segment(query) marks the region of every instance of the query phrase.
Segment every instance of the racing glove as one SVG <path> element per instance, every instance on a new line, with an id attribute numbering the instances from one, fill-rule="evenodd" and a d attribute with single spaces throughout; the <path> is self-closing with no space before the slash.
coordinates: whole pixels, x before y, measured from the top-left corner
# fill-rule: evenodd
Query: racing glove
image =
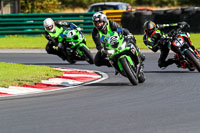
<path id="1" fill-rule="evenodd" d="M 69 23 L 61 21 L 59 21 L 58 24 L 62 26 L 66 26 L 69 27 L 71 25 Z"/>
<path id="2" fill-rule="evenodd" d="M 77 27 L 76 30 L 81 31 L 81 28 L 79 27 Z"/>
<path id="3" fill-rule="evenodd" d="M 165 27 L 161 24 L 157 24 L 156 27 L 159 29 L 161 29 Z"/>
<path id="4" fill-rule="evenodd" d="M 101 56 L 106 56 L 106 54 L 104 48 L 100 49 Z"/>
<path id="5" fill-rule="evenodd" d="M 133 38 L 133 35 L 131 33 L 126 36 L 130 39 Z"/>
<path id="6" fill-rule="evenodd" d="M 131 33 L 127 35 L 127 38 L 132 40 L 134 44 L 136 44 L 136 40 L 134 36 L 133 37 L 133 33 L 132 35 Z"/>
<path id="7" fill-rule="evenodd" d="M 180 28 L 189 28 L 190 26 L 188 23 L 183 21 L 184 22 L 179 22 L 178 24 Z"/>
<path id="8" fill-rule="evenodd" d="M 46 39 L 50 41 L 54 44 L 56 44 L 56 43 L 55 39 L 48 34 L 49 35 L 45 35 Z"/>

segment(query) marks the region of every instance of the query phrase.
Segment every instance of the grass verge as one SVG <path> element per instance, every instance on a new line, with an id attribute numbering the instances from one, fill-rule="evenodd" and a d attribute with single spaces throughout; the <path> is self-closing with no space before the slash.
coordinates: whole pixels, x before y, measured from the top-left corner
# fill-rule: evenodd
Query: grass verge
<path id="1" fill-rule="evenodd" d="M 45 48 L 48 41 L 43 35 L 39 36 L 11 36 L 1 37 L 0 40 L 1 44 L 0 42 L 0 49 L 43 49 Z M 95 48 L 95 46 L 93 41 L 91 35 L 86 34 L 85 36 L 87 41 L 87 46 L 90 48 Z"/>
<path id="2" fill-rule="evenodd" d="M 39 82 L 42 80 L 48 79 L 50 77 L 60 76 L 63 75 L 62 72 L 59 71 L 46 66 L 42 66 L 26 65 L 19 64 L 9 63 L 0 62 L 0 87 L 17 86 L 22 86 L 25 84 L 29 84 L 33 85 L 34 83 Z"/>
<path id="3" fill-rule="evenodd" d="M 21 49 L 44 49 L 48 41 L 46 40 L 44 36 L 37 36 L 33 37 L 25 36 L 5 36 L 7 37 L 0 38 L 1 46 L 0 44 L 0 49 L 6 49 L 4 48 L 12 49 L 16 49 L 14 48 Z M 195 48 L 200 49 L 200 45 L 199 44 L 200 40 L 199 35 L 200 37 L 200 33 L 191 33 L 191 39 Z M 141 49 L 147 49 L 143 42 L 143 35 L 134 35 L 136 38 L 138 47 Z M 94 43 L 91 35 L 87 34 L 85 34 L 87 45 L 90 48 L 95 48 L 95 44 Z"/>

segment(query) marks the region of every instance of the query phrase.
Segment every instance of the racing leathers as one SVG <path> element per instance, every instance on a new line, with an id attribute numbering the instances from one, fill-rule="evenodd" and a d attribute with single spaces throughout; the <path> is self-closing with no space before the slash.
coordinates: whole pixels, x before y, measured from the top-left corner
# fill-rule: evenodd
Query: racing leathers
<path id="1" fill-rule="evenodd" d="M 108 23 L 105 30 L 101 30 L 101 31 L 94 27 L 93 29 L 92 36 L 94 43 L 95 41 L 96 47 L 96 48 L 98 51 L 94 59 L 94 62 L 96 66 L 103 66 L 101 65 L 111 67 L 111 65 L 106 57 L 107 56 L 104 52 L 103 48 L 100 41 L 101 36 L 106 36 L 113 33 L 113 31 L 117 31 L 118 28 L 121 28 L 120 25 L 113 21 L 108 21 Z M 126 29 L 122 28 L 122 34 L 128 37 L 133 44 L 135 45 L 138 50 L 140 49 L 136 46 L 136 40 L 134 36 Z M 140 52 L 141 57 L 143 57 L 143 61 L 144 60 L 144 56 L 143 54 L 142 56 Z"/>
<path id="2" fill-rule="evenodd" d="M 159 49 L 161 53 L 158 61 L 158 65 L 159 67 L 164 69 L 165 68 L 169 65 L 170 65 L 177 62 L 176 61 L 174 58 L 171 58 L 167 60 L 166 59 L 169 53 L 168 42 L 169 44 L 167 37 L 168 36 L 166 32 L 174 28 L 178 28 L 180 25 L 179 23 L 176 23 L 172 24 L 157 24 L 156 27 L 156 31 L 154 32 L 150 35 L 148 36 L 145 32 L 143 39 L 144 44 L 150 49 L 154 52 L 157 52 Z"/>
<path id="3" fill-rule="evenodd" d="M 64 31 L 63 27 L 67 27 L 76 28 L 78 27 L 72 23 L 69 23 L 60 21 L 56 21 L 55 24 L 55 32 L 47 32 L 49 31 L 45 30 L 45 35 L 44 33 L 45 38 L 49 41 L 48 42 L 46 46 L 46 50 L 48 54 L 53 54 L 57 55 L 64 60 L 65 60 L 66 57 L 64 55 L 62 51 L 63 45 L 62 43 L 58 42 L 58 38 L 60 34 Z M 53 48 L 54 46 L 58 46 L 58 49 Z"/>

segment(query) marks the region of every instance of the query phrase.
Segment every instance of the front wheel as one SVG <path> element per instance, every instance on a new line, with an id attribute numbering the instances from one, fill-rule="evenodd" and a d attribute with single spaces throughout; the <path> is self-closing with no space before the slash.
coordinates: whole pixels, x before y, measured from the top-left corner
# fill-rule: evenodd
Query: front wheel
<path id="1" fill-rule="evenodd" d="M 192 62 L 198 71 L 199 73 L 200 71 L 200 60 L 196 58 L 194 54 L 189 50 L 185 51 L 185 54 L 188 59 Z"/>
<path id="2" fill-rule="evenodd" d="M 92 54 L 86 47 L 82 46 L 81 48 L 80 46 L 80 50 L 83 52 L 84 56 L 88 59 L 86 59 L 89 64 L 94 64 L 94 62 Z"/>
<path id="3" fill-rule="evenodd" d="M 138 84 L 138 80 L 137 76 L 135 72 L 132 68 L 130 64 L 127 60 L 126 57 L 124 57 L 120 59 L 120 62 L 125 73 L 129 80 L 133 85 L 137 85 Z"/>

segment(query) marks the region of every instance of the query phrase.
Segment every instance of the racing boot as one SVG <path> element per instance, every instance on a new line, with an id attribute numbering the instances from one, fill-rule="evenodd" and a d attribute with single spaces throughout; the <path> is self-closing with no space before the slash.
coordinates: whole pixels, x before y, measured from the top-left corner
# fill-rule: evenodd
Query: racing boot
<path id="1" fill-rule="evenodd" d="M 116 69 L 115 71 L 115 75 L 117 75 L 119 73 Z"/>
<path id="2" fill-rule="evenodd" d="M 200 58 L 200 51 L 196 49 L 194 50 L 198 58 Z"/>
<path id="3" fill-rule="evenodd" d="M 139 51 L 139 55 L 140 55 L 142 61 L 146 60 L 145 59 L 145 55 Z"/>

